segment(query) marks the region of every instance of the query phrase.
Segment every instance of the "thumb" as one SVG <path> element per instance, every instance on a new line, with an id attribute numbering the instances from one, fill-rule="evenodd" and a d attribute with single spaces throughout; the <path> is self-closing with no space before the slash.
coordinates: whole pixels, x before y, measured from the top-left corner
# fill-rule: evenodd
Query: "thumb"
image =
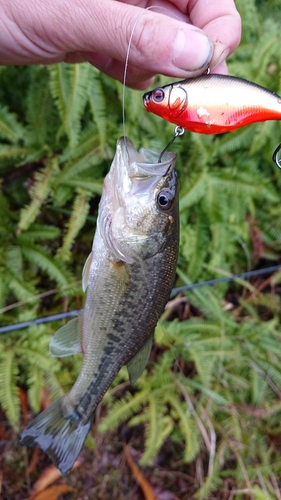
<path id="1" fill-rule="evenodd" d="M 84 51 L 97 53 L 124 64 L 129 47 L 129 64 L 140 70 L 153 74 L 158 73 L 179 77 L 195 76 L 205 70 L 213 55 L 213 44 L 209 37 L 200 29 L 188 24 L 154 11 L 143 9 L 116 1 L 103 2 L 96 10 L 96 16 L 95 21 L 91 21 L 91 33 L 95 32 L 95 37 L 88 37 L 85 32 L 85 46 Z"/>
<path id="2" fill-rule="evenodd" d="M 80 61 L 91 53 L 106 59 L 125 64 L 129 41 L 132 37 L 129 58 L 129 63 L 144 74 L 151 75 L 157 73 L 180 77 L 193 76 L 206 68 L 212 56 L 213 46 L 209 38 L 198 28 L 162 14 L 112 0 L 46 0 L 42 2 L 31 0 L 12 1 L 7 3 L 0 0 L 0 24 L 3 28 L 0 32 L 0 38 L 3 42 L 0 52 L 0 60 L 1 64 L 50 63 L 65 60 Z"/>

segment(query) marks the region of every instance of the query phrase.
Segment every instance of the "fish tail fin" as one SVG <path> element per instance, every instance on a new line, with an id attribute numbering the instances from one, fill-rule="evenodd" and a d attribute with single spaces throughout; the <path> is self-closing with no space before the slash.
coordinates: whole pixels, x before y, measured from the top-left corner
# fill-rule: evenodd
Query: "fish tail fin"
<path id="1" fill-rule="evenodd" d="M 49 406 L 46 410 L 39 414 L 27 427 L 22 433 L 19 439 L 19 444 L 23 446 L 32 447 L 38 447 L 48 454 L 52 461 L 62 474 L 67 474 L 72 467 L 79 454 L 91 426 L 92 420 L 86 424 L 74 421 L 69 418 L 64 418 L 62 403 L 63 397 L 62 397 Z"/>

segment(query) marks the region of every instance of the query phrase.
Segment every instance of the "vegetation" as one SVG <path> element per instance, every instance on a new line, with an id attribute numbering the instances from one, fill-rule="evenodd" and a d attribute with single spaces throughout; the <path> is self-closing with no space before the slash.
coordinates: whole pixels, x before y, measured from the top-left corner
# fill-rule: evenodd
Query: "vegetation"
<path id="1" fill-rule="evenodd" d="M 226 284 L 187 293 L 181 303 L 190 308 L 181 319 L 172 306 L 164 314 L 156 330 L 156 346 L 147 369 L 133 390 L 121 391 L 122 398 L 116 398 L 116 386 L 127 379 L 126 371 L 122 369 L 103 401 L 106 415 L 100 422 L 99 432 L 115 429 L 123 422 L 144 429 L 144 445 L 141 464 L 151 466 L 166 441 L 173 442 L 182 463 L 195 464 L 197 472 L 193 497 L 202 500 L 217 497 L 226 486 L 234 491 L 232 498 L 262 500 L 280 497 L 281 463 L 278 437 L 280 433 L 281 385 L 280 273 L 269 281 L 250 283 L 240 281 L 230 287 Z M 2 188 L 0 199 L 1 220 L 0 287 L 1 326 L 82 306 L 83 300 L 80 283 L 81 270 L 91 247 L 102 180 L 111 163 L 117 138 L 123 134 L 122 113 L 122 86 L 86 64 L 75 65 L 62 64 L 49 67 L 0 67 L 0 173 Z M 247 127 L 220 137 L 208 137 L 187 133 L 173 144 L 178 154 L 177 166 L 180 185 L 181 236 L 177 278 L 177 285 L 213 278 L 278 263 L 281 256 L 281 216 L 280 201 L 281 173 L 270 158 L 281 138 L 281 122 L 265 122 Z M 51 400 L 70 388 L 79 372 L 80 357 L 54 361 L 48 353 L 48 342 L 60 324 L 56 323 L 2 335 L 0 343 L 0 403 L 11 426 L 18 433 L 22 406 L 19 391 L 27 391 L 29 408 L 37 413 L 42 405 L 43 389 Z M 243 38 L 240 46 L 229 61 L 229 73 L 250 80 L 281 94 L 280 0 L 236 2 L 243 19 Z M 125 90 L 126 133 L 136 146 L 162 150 L 173 134 L 173 126 L 144 111 L 140 92 Z"/>

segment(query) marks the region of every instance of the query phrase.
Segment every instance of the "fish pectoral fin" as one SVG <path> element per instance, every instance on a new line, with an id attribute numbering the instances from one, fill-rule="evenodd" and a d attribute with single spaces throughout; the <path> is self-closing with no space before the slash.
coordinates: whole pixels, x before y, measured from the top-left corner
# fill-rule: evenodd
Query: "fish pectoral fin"
<path id="1" fill-rule="evenodd" d="M 82 352 L 81 342 L 82 322 L 82 315 L 79 316 L 71 320 L 57 331 L 50 341 L 49 348 L 50 353 L 55 357 L 63 357 L 68 356 Z"/>
<path id="2" fill-rule="evenodd" d="M 90 269 L 93 257 L 93 252 L 91 252 L 87 258 L 87 259 L 84 265 L 82 273 L 82 288 L 83 292 L 85 292 L 88 286 L 89 276 Z"/>
<path id="3" fill-rule="evenodd" d="M 128 372 L 131 385 L 133 385 L 143 372 L 145 368 L 149 358 L 153 341 L 154 334 L 152 334 L 145 343 L 135 356 L 131 359 L 127 365 Z"/>

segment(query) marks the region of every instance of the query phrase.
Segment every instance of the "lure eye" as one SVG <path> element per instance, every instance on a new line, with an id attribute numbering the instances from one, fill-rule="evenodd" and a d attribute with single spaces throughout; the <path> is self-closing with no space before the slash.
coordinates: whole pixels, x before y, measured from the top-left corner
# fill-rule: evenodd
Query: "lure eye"
<path id="1" fill-rule="evenodd" d="M 166 211 L 170 209 L 172 205 L 174 198 L 174 196 L 168 191 L 162 191 L 158 194 L 157 198 L 157 202 L 158 206 L 162 211 Z"/>
<path id="2" fill-rule="evenodd" d="M 159 103 L 163 101 L 165 95 L 164 91 L 160 88 L 156 88 L 152 93 L 152 97 L 154 101 L 154 102 Z"/>

